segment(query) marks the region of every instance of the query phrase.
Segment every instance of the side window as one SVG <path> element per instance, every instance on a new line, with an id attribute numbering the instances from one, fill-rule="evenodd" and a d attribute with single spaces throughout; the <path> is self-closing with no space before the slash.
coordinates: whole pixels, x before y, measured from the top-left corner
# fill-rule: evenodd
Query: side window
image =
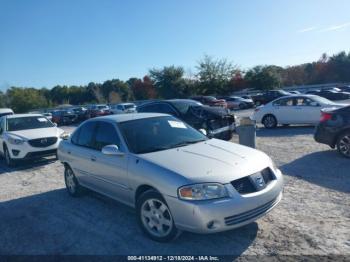
<path id="1" fill-rule="evenodd" d="M 76 145 L 78 144 L 78 140 L 80 131 L 81 130 L 79 127 L 79 129 L 75 131 L 71 137 L 71 142 Z"/>
<path id="2" fill-rule="evenodd" d="M 308 98 L 304 98 L 300 97 L 302 98 L 298 97 L 300 98 L 296 98 L 296 106 L 311 106 L 311 104 L 312 100 Z"/>
<path id="3" fill-rule="evenodd" d="M 152 105 L 147 105 L 143 106 L 138 109 L 138 112 L 156 112 L 155 109 L 155 105 L 151 104 Z"/>
<path id="4" fill-rule="evenodd" d="M 119 137 L 115 128 L 111 123 L 103 122 L 99 122 L 97 128 L 95 139 L 94 148 L 97 150 L 101 151 L 104 146 L 109 145 L 116 145 L 120 148 L 120 141 Z"/>
<path id="5" fill-rule="evenodd" d="M 96 125 L 96 122 L 87 122 L 81 127 L 80 128 L 79 132 L 78 141 L 77 145 L 78 145 L 91 148 L 93 145 L 93 137 Z"/>
<path id="6" fill-rule="evenodd" d="M 158 111 L 156 112 L 163 113 L 172 115 L 176 115 L 176 112 L 171 108 L 172 107 L 166 104 L 158 104 Z"/>
<path id="7" fill-rule="evenodd" d="M 293 106 L 293 99 L 281 99 L 273 103 L 274 106 Z"/>

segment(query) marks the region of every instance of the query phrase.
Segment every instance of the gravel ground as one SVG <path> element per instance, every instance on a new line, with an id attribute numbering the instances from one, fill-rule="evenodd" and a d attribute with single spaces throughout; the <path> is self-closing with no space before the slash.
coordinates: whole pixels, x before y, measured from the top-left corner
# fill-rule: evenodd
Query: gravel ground
<path id="1" fill-rule="evenodd" d="M 227 232 L 209 235 L 200 235 L 189 233 L 184 233 L 172 243 L 162 244 L 151 241 L 142 234 L 136 224 L 135 214 L 133 210 L 117 202 L 94 193 L 89 193 L 80 198 L 72 198 L 65 192 L 62 165 L 53 159 L 27 164 L 15 169 L 6 168 L 0 161 L 0 254 L 115 254 L 130 255 L 161 254 L 182 255 L 186 254 L 231 255 L 236 257 L 248 255 L 272 255 L 284 261 L 283 255 L 337 255 L 350 256 L 350 161 L 342 157 L 328 147 L 313 141 L 313 127 L 289 127 L 270 130 L 262 128 L 257 131 L 257 147 L 271 156 L 285 175 L 284 197 L 279 206 L 266 216 L 256 222 L 241 228 Z M 237 135 L 232 140 L 237 141 Z M 68 127 L 69 132 L 74 128 Z"/>

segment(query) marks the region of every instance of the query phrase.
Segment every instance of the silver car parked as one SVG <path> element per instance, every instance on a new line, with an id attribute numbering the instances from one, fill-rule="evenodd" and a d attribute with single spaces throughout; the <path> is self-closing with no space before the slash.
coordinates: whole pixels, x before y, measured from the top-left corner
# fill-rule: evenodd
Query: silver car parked
<path id="1" fill-rule="evenodd" d="M 73 196 L 79 195 L 83 188 L 88 188 L 113 198 L 136 208 L 138 221 L 144 233 L 155 241 L 168 241 L 176 237 L 182 230 L 200 233 L 210 233 L 233 229 L 252 222 L 267 213 L 278 204 L 282 197 L 283 179 L 282 174 L 267 155 L 257 150 L 229 142 L 215 139 L 209 139 L 200 132 L 174 117 L 164 114 L 140 113 L 107 116 L 89 120 L 81 124 L 69 139 L 61 142 L 58 151 L 58 157 L 65 167 L 65 180 L 68 192 Z"/>

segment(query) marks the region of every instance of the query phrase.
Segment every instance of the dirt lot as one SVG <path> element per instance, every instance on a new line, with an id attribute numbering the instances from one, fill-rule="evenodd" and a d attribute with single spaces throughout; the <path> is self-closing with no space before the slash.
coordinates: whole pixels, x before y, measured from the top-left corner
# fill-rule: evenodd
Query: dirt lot
<path id="1" fill-rule="evenodd" d="M 62 165 L 57 161 L 44 161 L 33 164 L 29 163 L 19 168 L 13 169 L 5 168 L 3 162 L 0 163 L 0 254 L 157 254 L 193 254 L 221 255 L 225 254 L 237 256 L 246 255 L 350 255 L 350 161 L 342 157 L 326 146 L 313 142 L 313 127 L 289 127 L 270 130 L 262 128 L 257 131 L 257 147 L 271 156 L 285 175 L 284 197 L 280 205 L 269 214 L 256 222 L 239 229 L 223 233 L 210 235 L 182 234 L 175 242 L 164 244 L 153 242 L 143 236 L 137 226 L 133 210 L 118 203 L 96 194 L 90 193 L 80 198 L 70 198 L 64 188 Z M 237 141 L 236 135 L 232 140 Z"/>

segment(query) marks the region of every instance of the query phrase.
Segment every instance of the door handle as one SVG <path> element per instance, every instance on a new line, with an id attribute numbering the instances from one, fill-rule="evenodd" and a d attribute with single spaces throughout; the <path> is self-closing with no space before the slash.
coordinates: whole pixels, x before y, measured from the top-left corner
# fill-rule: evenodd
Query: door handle
<path id="1" fill-rule="evenodd" d="M 91 161 L 95 162 L 96 161 L 96 157 L 95 156 L 91 156 L 90 159 Z"/>

